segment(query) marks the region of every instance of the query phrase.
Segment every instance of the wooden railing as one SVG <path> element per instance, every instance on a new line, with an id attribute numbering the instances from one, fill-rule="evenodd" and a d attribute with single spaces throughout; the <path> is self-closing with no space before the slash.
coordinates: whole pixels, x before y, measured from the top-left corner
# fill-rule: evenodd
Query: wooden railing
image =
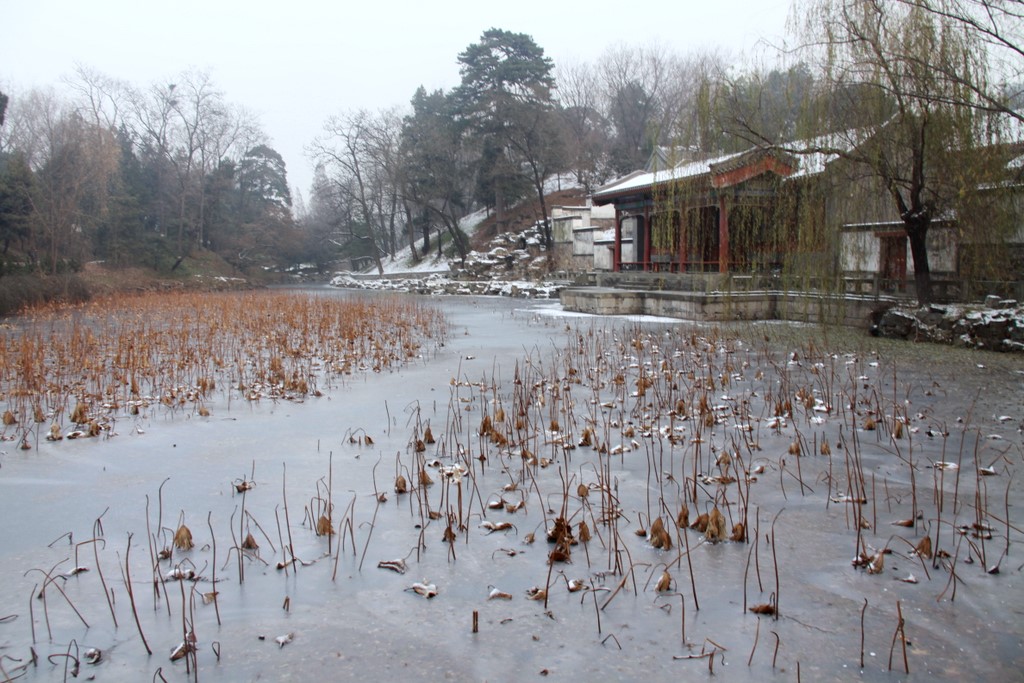
<path id="1" fill-rule="evenodd" d="M 632 272 L 695 273 L 719 273 L 719 261 L 688 261 L 681 263 L 667 256 L 662 257 L 652 256 L 651 261 L 626 261 L 620 262 L 619 270 Z"/>

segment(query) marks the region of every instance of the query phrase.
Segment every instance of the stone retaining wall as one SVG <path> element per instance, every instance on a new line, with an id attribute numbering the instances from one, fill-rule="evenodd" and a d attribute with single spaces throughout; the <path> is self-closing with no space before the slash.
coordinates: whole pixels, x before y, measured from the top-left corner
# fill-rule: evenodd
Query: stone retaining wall
<path id="1" fill-rule="evenodd" d="M 636 290 L 595 287 L 569 287 L 558 293 L 564 309 L 578 312 L 609 315 L 633 315 L 644 314 L 692 320 L 720 321 L 776 319 L 801 322 L 838 324 L 866 329 L 872 324 L 874 315 L 880 305 L 878 300 L 829 295 L 771 291 L 718 293 Z"/>

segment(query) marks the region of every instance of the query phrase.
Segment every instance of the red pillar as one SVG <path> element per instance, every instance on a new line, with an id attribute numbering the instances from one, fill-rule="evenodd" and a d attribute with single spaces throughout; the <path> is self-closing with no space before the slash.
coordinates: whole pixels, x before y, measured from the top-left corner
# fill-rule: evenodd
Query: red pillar
<path id="1" fill-rule="evenodd" d="M 613 254 L 613 272 L 620 272 L 621 256 L 621 217 L 619 208 L 616 204 L 615 213 L 615 232 Z"/>
<path id="2" fill-rule="evenodd" d="M 720 196 L 719 201 L 719 273 L 727 273 L 729 268 L 729 238 L 728 209 L 725 196 Z"/>
<path id="3" fill-rule="evenodd" d="M 644 213 L 644 224 L 643 228 L 644 236 L 644 252 L 642 258 L 644 262 L 643 270 L 650 270 L 651 260 L 651 250 L 652 232 L 650 222 L 650 207 L 645 206 Z"/>
<path id="4" fill-rule="evenodd" d="M 687 243 L 686 220 L 684 208 L 680 206 L 678 216 L 678 221 L 675 229 L 678 231 L 679 247 L 679 272 L 683 272 L 686 270 L 687 250 Z"/>

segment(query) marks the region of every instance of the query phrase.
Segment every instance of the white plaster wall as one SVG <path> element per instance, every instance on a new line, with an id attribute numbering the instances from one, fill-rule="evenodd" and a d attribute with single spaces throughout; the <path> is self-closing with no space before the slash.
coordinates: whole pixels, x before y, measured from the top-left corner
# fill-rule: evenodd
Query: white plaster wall
<path id="1" fill-rule="evenodd" d="M 850 231 L 841 234 L 841 267 L 843 271 L 872 272 L 878 272 L 879 268 L 880 248 L 878 239 L 872 231 Z"/>
<path id="2" fill-rule="evenodd" d="M 594 230 L 587 228 L 573 230 L 573 256 L 592 256 L 594 253 Z"/>
<path id="3" fill-rule="evenodd" d="M 950 228 L 937 228 L 933 227 L 928 231 L 927 245 L 929 268 L 931 272 L 957 272 L 957 252 L 956 231 Z M 908 239 L 906 261 L 908 274 L 914 272 L 913 262 Z"/>
<path id="4" fill-rule="evenodd" d="M 552 238 L 555 243 L 567 243 L 573 241 L 573 229 L 582 224 L 582 219 L 578 216 L 565 216 L 555 217 L 553 211 L 552 220 Z"/>
<path id="5" fill-rule="evenodd" d="M 626 262 L 633 262 L 637 260 L 633 243 L 636 232 L 637 224 L 641 219 L 635 216 L 631 216 L 622 220 L 621 225 L 622 249 L 621 261 Z"/>
<path id="6" fill-rule="evenodd" d="M 637 259 L 634 258 L 634 248 L 632 240 L 623 239 L 621 245 L 621 260 L 624 262 L 633 262 Z"/>
<path id="7" fill-rule="evenodd" d="M 598 243 L 594 245 L 594 266 L 595 270 L 600 270 L 611 271 L 613 267 L 613 244 Z"/>

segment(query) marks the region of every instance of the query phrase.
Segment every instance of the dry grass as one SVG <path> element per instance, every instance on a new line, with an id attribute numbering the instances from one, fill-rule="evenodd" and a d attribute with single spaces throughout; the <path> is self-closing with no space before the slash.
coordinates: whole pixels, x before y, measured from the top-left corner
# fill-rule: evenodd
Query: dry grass
<path id="1" fill-rule="evenodd" d="M 158 409 L 191 411 L 209 416 L 209 403 L 218 396 L 254 401 L 264 398 L 289 399 L 315 395 L 355 373 L 390 370 L 418 355 L 425 339 L 442 339 L 447 332 L 442 316 L 432 309 L 391 299 L 359 300 L 265 292 L 219 293 L 182 292 L 108 297 L 79 306 L 38 310 L 0 337 L 0 398 L 10 415 L 4 438 L 38 436 L 39 430 L 75 423 L 105 430 L 120 416 L 134 416 Z"/>
<path id="2" fill-rule="evenodd" d="M 333 515 L 331 470 L 319 483 L 301 528 L 289 522 L 284 476 L 278 501 L 254 498 L 230 536 L 240 564 L 260 561 L 247 520 L 285 510 L 278 522 L 279 550 L 264 533 L 264 553 L 273 555 L 278 569 L 326 581 L 324 571 L 294 555 L 293 530 L 322 537 L 336 574 L 350 543 L 352 578 L 385 534 L 408 542 L 404 559 L 377 561 L 378 568 L 421 576 L 445 552 L 452 567 L 448 581 L 414 583 L 406 591 L 449 603 L 451 611 L 480 607 L 461 602 L 455 582 L 486 584 L 505 564 L 552 620 L 559 619 L 573 645 L 589 656 L 585 634 L 589 614 L 564 601 L 561 583 L 593 606 L 593 625 L 602 644 L 619 641 L 608 628 L 638 615 L 658 630 L 659 645 L 678 644 L 689 652 L 685 620 L 708 605 L 699 627 L 734 648 L 754 632 L 748 665 L 767 675 L 767 661 L 753 663 L 761 621 L 819 609 L 831 642 L 855 642 L 858 613 L 864 650 L 864 615 L 855 602 L 824 604 L 802 586 L 809 572 L 833 571 L 846 586 L 852 571 L 862 572 L 855 585 L 874 601 L 904 577 L 909 562 L 924 575 L 917 602 L 949 613 L 966 571 L 996 576 L 1020 525 L 1011 515 L 1011 483 L 1020 448 L 997 440 L 949 440 L 944 418 L 928 400 L 939 384 L 913 393 L 873 356 L 831 353 L 810 342 L 778 348 L 766 337 L 739 340 L 714 327 L 681 335 L 674 329 L 566 327 L 551 351 L 525 351 L 511 371 L 450 376 L 448 407 L 411 408 L 402 435 L 372 428 L 382 453 L 373 470 L 353 456 L 346 476 L 367 475 L 344 514 Z M 444 337 L 444 321 L 429 310 L 385 300 L 361 302 L 264 295 L 153 298 L 142 308 L 126 304 L 64 312 L 5 342 L 6 394 L 25 404 L 9 406 L 8 430 L 21 430 L 39 410 L 52 411 L 46 387 L 82 386 L 65 394 L 60 410 L 93 423 L 114 411 L 188 409 L 215 391 L 246 398 L 303 396 L 355 372 L 381 371 L 416 354 L 426 336 Z M 785 626 L 777 630 L 771 669 L 822 643 Z M 341 444 L 355 457 L 371 442 L 364 430 L 349 431 Z M 671 630 L 639 611 L 645 606 L 679 616 Z M 708 638 L 714 649 L 672 658 L 712 661 L 727 649 Z M 851 647 L 806 656 L 852 662 Z M 490 586 L 493 608 L 522 594 Z M 356 520 L 356 498 L 375 501 L 371 518 Z M 256 474 L 233 483 L 244 503 Z M 894 641 L 905 640 L 900 604 Z M 68 366 L 51 366 L 61 352 L 75 360 Z M 898 523 L 879 528 L 878 516 Z M 969 413 L 961 430 L 975 429 Z M 60 330 L 49 338 L 35 329 Z"/>

